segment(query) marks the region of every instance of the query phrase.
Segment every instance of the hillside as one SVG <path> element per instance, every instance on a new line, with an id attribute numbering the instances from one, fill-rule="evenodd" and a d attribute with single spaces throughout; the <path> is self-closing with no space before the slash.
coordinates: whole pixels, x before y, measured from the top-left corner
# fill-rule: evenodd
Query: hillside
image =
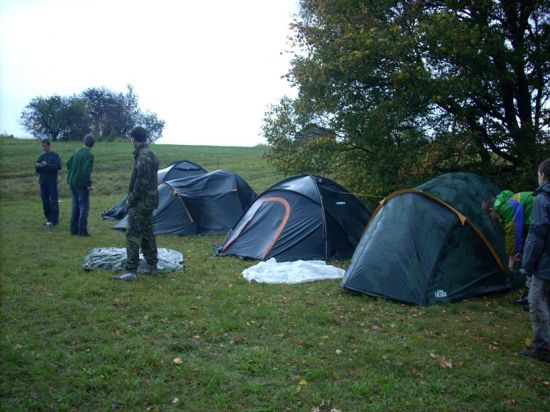
<path id="1" fill-rule="evenodd" d="M 531 337 L 528 313 L 511 303 L 517 292 L 422 308 L 343 292 L 337 280 L 290 285 L 269 285 L 246 282 L 240 273 L 256 262 L 215 256 L 211 246 L 223 240 L 223 236 L 158 236 L 158 246 L 178 250 L 185 255 L 185 272 L 142 278 L 131 284 L 110 280 L 111 273 L 81 270 L 82 259 L 95 247 L 125 247 L 124 233 L 112 230 L 113 222 L 100 220 L 100 213 L 123 198 L 131 171 L 131 144 L 122 142 L 99 143 L 93 148 L 96 160 L 89 222 L 90 238 L 70 237 L 68 230 L 70 203 L 63 170 L 61 177 L 61 224 L 53 229 L 45 228 L 33 165 L 42 148 L 36 141 L 0 139 L 0 196 L 1 368 L 0 410 L 11 411 L 383 411 L 550 411 L 550 364 L 520 357 L 519 352 Z M 281 179 L 262 159 L 263 148 L 154 145 L 162 166 L 184 158 L 211 170 L 222 168 L 235 171 L 259 192 Z M 53 143 L 65 162 L 79 143 Z M 345 268 L 348 262 L 329 262 Z"/>

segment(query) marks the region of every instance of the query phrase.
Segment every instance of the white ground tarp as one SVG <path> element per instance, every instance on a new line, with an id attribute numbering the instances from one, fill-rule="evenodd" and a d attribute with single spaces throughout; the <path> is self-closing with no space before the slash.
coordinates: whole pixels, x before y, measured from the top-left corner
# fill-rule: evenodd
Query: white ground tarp
<path id="1" fill-rule="evenodd" d="M 265 262 L 261 262 L 247 269 L 242 272 L 244 278 L 250 282 L 254 280 L 256 282 L 272 284 L 291 284 L 329 279 L 342 279 L 345 270 L 327 264 L 324 261 L 318 260 L 305 261 L 301 260 L 290 262 L 282 262 L 278 263 L 273 257 Z"/>
<path id="2" fill-rule="evenodd" d="M 99 269 L 109 271 L 113 271 L 122 270 L 127 257 L 126 248 L 104 247 L 102 248 L 94 248 L 84 259 L 82 265 L 83 269 L 88 270 L 94 270 Z M 158 262 L 157 266 L 159 271 L 184 271 L 183 263 L 184 258 L 182 253 L 174 250 L 163 248 L 158 248 Z M 142 271 L 147 266 L 143 256 L 140 252 L 140 258 L 138 272 Z"/>

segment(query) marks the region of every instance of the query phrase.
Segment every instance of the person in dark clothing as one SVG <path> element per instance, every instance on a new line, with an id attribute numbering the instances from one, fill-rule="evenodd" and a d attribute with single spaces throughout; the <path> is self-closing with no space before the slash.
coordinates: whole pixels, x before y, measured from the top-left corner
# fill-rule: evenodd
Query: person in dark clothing
<path id="1" fill-rule="evenodd" d="M 94 137 L 90 134 L 84 136 L 84 147 L 77 149 L 67 162 L 68 176 L 67 181 L 70 187 L 72 195 L 72 207 L 70 227 L 70 232 L 72 235 L 89 236 L 87 224 L 88 223 L 89 203 L 89 195 L 92 184 L 91 175 L 93 167 L 94 157 L 91 150 L 95 143 Z"/>
<path id="2" fill-rule="evenodd" d="M 61 168 L 61 159 L 58 154 L 51 150 L 51 143 L 49 139 L 42 139 L 42 147 L 44 152 L 37 160 L 35 164 L 35 169 L 39 176 L 40 194 L 42 202 L 44 214 L 46 218 L 45 226 L 50 227 L 57 225 L 59 220 L 58 187 L 57 188 L 58 173 Z"/>
<path id="3" fill-rule="evenodd" d="M 147 143 L 147 132 L 143 127 L 137 126 L 130 133 L 132 143 L 135 149 L 133 153 L 135 161 L 131 176 L 127 201 L 128 219 L 126 235 L 127 241 L 127 257 L 123 274 L 119 276 L 114 276 L 113 279 L 127 281 L 137 280 L 137 272 L 139 261 L 139 253 L 141 249 L 147 264 L 145 272 L 151 274 L 156 274 L 158 260 L 156 240 L 153 230 L 153 210 L 159 205 L 158 180 L 157 176 L 159 165 L 158 159 Z"/>
<path id="4" fill-rule="evenodd" d="M 542 162 L 538 169 L 538 179 L 539 187 L 535 194 L 533 212 L 525 247 L 520 271 L 527 276 L 529 289 L 528 298 L 533 334 L 533 344 L 521 352 L 524 356 L 531 357 L 550 362 L 550 158 Z"/>

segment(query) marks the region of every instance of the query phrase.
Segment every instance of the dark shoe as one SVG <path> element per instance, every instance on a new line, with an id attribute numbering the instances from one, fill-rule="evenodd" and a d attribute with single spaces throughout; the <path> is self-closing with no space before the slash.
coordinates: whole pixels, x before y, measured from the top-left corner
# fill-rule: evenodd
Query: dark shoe
<path id="1" fill-rule="evenodd" d="M 548 345 L 547 345 L 542 348 L 537 348 L 533 345 L 529 346 L 520 352 L 524 356 L 534 358 L 540 360 L 549 362 L 550 360 L 550 346 Z"/>
<path id="2" fill-rule="evenodd" d="M 528 299 L 526 295 L 524 295 L 520 297 L 513 300 L 512 302 L 515 304 L 520 304 L 522 305 L 528 302 Z"/>
<path id="3" fill-rule="evenodd" d="M 132 272 L 126 272 L 119 276 L 112 276 L 112 279 L 116 280 L 129 281 L 133 281 L 137 280 L 137 276 L 136 273 Z"/>
<path id="4" fill-rule="evenodd" d="M 81 234 L 80 233 L 77 235 L 85 237 L 90 237 L 91 235 L 87 232 Z"/>
<path id="5" fill-rule="evenodd" d="M 45 227 L 50 228 L 54 227 L 54 224 L 51 222 L 47 221 L 44 225 Z"/>
<path id="6" fill-rule="evenodd" d="M 158 275 L 158 269 L 156 264 L 154 265 L 147 264 L 143 271 L 144 274 L 149 275 Z"/>

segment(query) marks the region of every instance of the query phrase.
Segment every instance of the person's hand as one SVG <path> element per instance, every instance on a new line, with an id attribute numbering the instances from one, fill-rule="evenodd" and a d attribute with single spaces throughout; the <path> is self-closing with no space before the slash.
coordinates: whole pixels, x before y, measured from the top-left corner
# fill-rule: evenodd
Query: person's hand
<path id="1" fill-rule="evenodd" d="M 508 269 L 513 272 L 515 271 L 515 261 L 514 256 L 516 255 L 511 255 L 509 256 L 508 265 Z"/>
<path id="2" fill-rule="evenodd" d="M 41 162 L 42 166 L 46 166 L 47 164 L 47 162 L 45 161 L 43 161 Z"/>

